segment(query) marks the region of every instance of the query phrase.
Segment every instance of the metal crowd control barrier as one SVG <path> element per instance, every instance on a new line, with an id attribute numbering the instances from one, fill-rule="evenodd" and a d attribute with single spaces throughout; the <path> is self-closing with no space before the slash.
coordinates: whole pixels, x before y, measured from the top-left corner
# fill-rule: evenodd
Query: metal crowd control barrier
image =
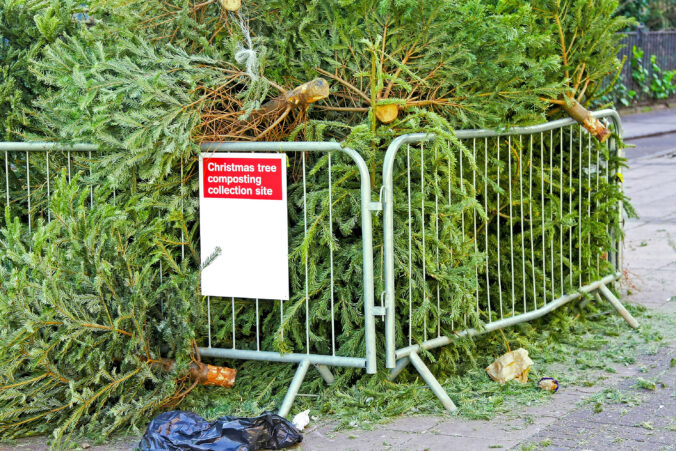
<path id="1" fill-rule="evenodd" d="M 305 352 L 280 353 L 275 351 L 261 349 L 260 321 L 273 320 L 271 317 L 260 319 L 260 304 L 279 301 L 279 323 L 284 322 L 284 302 L 290 301 L 229 300 L 230 308 L 228 313 L 232 326 L 229 348 L 212 347 L 211 330 L 212 321 L 209 317 L 209 346 L 198 348 L 202 356 L 233 359 L 258 360 L 298 364 L 297 370 L 279 410 L 280 415 L 287 416 L 310 365 L 315 365 L 327 383 L 333 383 L 333 377 L 328 366 L 366 368 L 367 373 L 372 374 L 376 372 L 375 326 L 372 226 L 372 211 L 380 209 L 380 204 L 371 201 L 371 187 L 368 169 L 362 157 L 353 149 L 342 147 L 338 143 L 320 142 L 228 142 L 223 143 L 205 143 L 201 145 L 202 152 L 275 152 L 300 153 L 300 173 L 298 177 L 302 183 L 302 216 L 304 239 L 308 238 L 308 229 L 313 228 L 320 220 L 327 228 L 330 236 L 334 236 L 333 211 L 334 205 L 340 201 L 333 195 L 334 183 L 332 172 L 332 154 L 342 154 L 350 158 L 357 169 L 360 177 L 361 235 L 363 274 L 364 331 L 366 347 L 364 357 L 336 355 L 336 323 L 336 316 L 334 299 L 335 289 L 334 285 L 335 265 L 333 257 L 333 245 L 329 245 L 329 280 L 331 337 L 323 337 L 331 342 L 330 353 L 319 353 L 313 349 L 314 331 L 310 330 L 309 318 L 310 306 L 315 296 L 309 286 L 308 252 L 312 252 L 307 244 L 302 257 L 304 278 L 302 282 L 302 308 L 305 312 Z M 325 218 L 308 218 L 306 175 L 306 154 L 326 154 L 326 180 L 328 211 Z M 249 334 L 249 342 L 237 348 L 238 339 L 235 325 L 239 309 L 245 308 L 245 304 L 253 304 L 256 321 L 255 335 Z M 209 316 L 215 310 L 211 308 L 211 299 L 207 299 Z M 295 208 L 290 202 L 289 208 Z"/>
<path id="2" fill-rule="evenodd" d="M 308 312 L 317 293 L 309 290 L 308 255 L 313 249 L 306 247 L 301 259 L 305 263 L 302 293 L 296 293 L 302 297 L 297 315 L 305 315 L 305 349 L 301 352 L 281 353 L 264 347 L 266 342 L 261 332 L 261 325 L 276 321 L 280 324 L 286 320 L 283 301 L 236 299 L 207 299 L 208 346 L 199 348 L 202 357 L 255 360 L 298 364 L 298 368 L 280 408 L 279 415 L 287 415 L 310 366 L 314 365 L 327 383 L 334 382 L 329 366 L 364 368 L 368 374 L 376 373 L 375 324 L 374 312 L 382 313 L 374 304 L 373 274 L 372 211 L 381 209 L 378 202 L 371 202 L 371 190 L 369 173 L 363 158 L 354 150 L 342 147 L 337 143 L 319 142 L 279 143 L 206 143 L 201 146 L 203 152 L 284 152 L 297 154 L 302 165 L 300 177 L 303 182 L 302 206 L 289 205 L 290 209 L 295 208 L 304 222 L 304 240 L 319 223 L 328 230 L 332 238 L 339 226 L 333 223 L 333 208 L 343 200 L 332 198 L 334 188 L 345 174 L 332 174 L 332 166 L 339 162 L 350 164 L 360 179 L 360 198 L 361 226 L 358 234 L 362 248 L 362 299 L 364 311 L 364 326 L 365 348 L 361 356 L 342 355 L 337 344 L 340 321 L 337 321 L 339 294 L 334 291 L 334 272 L 342 269 L 333 259 L 333 244 L 329 244 L 329 273 L 330 309 L 329 313 L 330 336 L 322 337 L 310 329 Z M 0 155 L 4 154 L 4 199 L 27 224 L 30 232 L 38 216 L 50 221 L 49 203 L 53 174 L 66 168 L 69 181 L 78 171 L 91 175 L 90 163 L 98 146 L 87 144 L 0 142 Z M 317 155 L 326 158 L 325 185 L 328 198 L 328 217 L 315 219 L 308 211 L 306 185 L 306 155 Z M 228 338 L 212 333 L 213 320 L 222 313 L 230 316 L 227 323 L 232 325 Z M 238 317 L 255 317 L 255 331 L 238 331 Z M 279 316 L 273 318 L 271 305 L 275 302 L 279 303 Z M 219 301 L 223 311 L 215 311 L 212 304 Z M 95 202 L 93 188 L 89 187 L 91 205 Z M 321 352 L 315 342 L 322 342 L 325 352 Z M 228 347 L 217 347 L 225 340 Z M 41 196 L 36 195 L 37 189 L 42 189 Z M 75 158 L 76 154 L 85 158 Z"/>
<path id="3" fill-rule="evenodd" d="M 476 160 L 478 151 L 485 164 L 475 167 L 480 173 L 462 174 L 470 167 L 459 151 L 460 190 L 471 187 L 480 205 L 487 207 L 487 199 L 496 200 L 497 272 L 488 261 L 489 227 L 479 225 L 477 211 L 462 217 L 462 235 L 476 253 L 483 251 L 486 255 L 484 267 L 475 269 L 479 287 L 476 296 L 476 308 L 484 327 L 465 327 L 449 335 L 442 334 L 440 317 L 425 318 L 424 334 L 411 333 L 413 304 L 433 295 L 426 292 L 426 280 L 433 278 L 425 269 L 426 227 L 428 239 L 439 234 L 438 218 L 440 197 L 444 194 L 451 203 L 451 179 L 438 183 L 427 181 L 424 174 L 438 169 L 432 164 L 425 165 L 425 144 L 433 141 L 435 136 L 428 134 L 411 134 L 398 137 L 389 146 L 383 165 L 384 250 L 386 367 L 392 370 L 389 378 L 394 379 L 411 362 L 447 410 L 456 410 L 453 402 L 419 356 L 419 352 L 448 345 L 457 337 L 477 335 L 538 318 L 587 293 L 605 297 L 634 328 L 639 325 L 606 286 L 621 277 L 621 242 L 615 240 L 608 258 L 616 269 L 598 280 L 584 280 L 581 272 L 574 275 L 571 266 L 576 261 L 581 266 L 583 239 L 579 224 L 568 225 L 563 221 L 546 225 L 545 212 L 560 208 L 561 218 L 567 213 L 578 218 L 591 214 L 603 180 L 609 183 L 621 181 L 618 167 L 611 168 L 589 134 L 571 118 L 533 126 L 512 128 L 504 131 L 480 130 L 464 130 L 455 132 Z M 395 259 L 395 202 L 407 202 L 408 220 L 397 218 L 397 227 L 408 228 L 408 262 L 405 257 Z M 500 170 L 508 170 L 509 199 L 503 189 L 493 189 L 489 182 L 489 152 L 497 153 L 495 184 L 500 187 Z M 621 120 L 614 110 L 602 110 L 593 115 L 613 124 L 617 133 L 622 136 Z M 396 334 L 396 330 L 405 331 L 405 324 L 397 324 L 397 301 L 404 303 L 408 311 L 408 336 L 404 333 Z M 396 181 L 409 184 L 407 194 L 394 199 L 395 171 L 402 168 Z M 420 200 L 412 203 L 411 185 L 412 178 L 420 184 Z M 423 251 L 422 264 L 415 266 L 411 262 L 412 247 Z M 568 186 L 564 186 L 563 171 L 552 170 L 555 160 L 563 170 L 569 164 Z M 535 183 L 540 187 L 540 198 L 524 201 Z M 608 155 L 619 155 L 615 140 L 611 138 L 606 145 Z M 541 168 L 525 167 L 524 161 L 531 161 L 539 153 Z M 501 243 L 500 225 L 510 228 L 509 239 Z M 541 218 L 533 214 L 532 200 L 541 203 Z M 542 228 L 543 238 L 534 243 L 533 228 Z M 435 338 L 427 338 L 429 325 L 438 325 Z M 510 248 L 509 260 L 501 262 L 501 248 Z M 404 145 L 405 164 L 397 164 L 397 156 Z M 414 218 L 422 218 L 421 230 L 412 230 Z M 515 275 L 523 287 L 523 293 L 515 293 Z M 515 267 L 515 240 L 521 264 Z M 573 193 L 580 198 L 573 212 Z M 574 187 L 572 174 L 575 167 L 578 176 Z M 521 198 L 513 199 L 512 190 L 517 190 Z M 413 282 L 414 276 L 422 281 L 422 287 Z M 621 204 L 616 220 L 622 222 Z M 582 161 L 583 149 L 587 154 L 587 161 Z M 507 151 L 500 156 L 501 144 Z M 436 185 L 426 190 L 425 186 L 431 183 Z M 561 254 L 555 262 L 555 250 Z M 476 186 L 483 177 L 483 186 Z M 569 211 L 563 211 L 566 201 Z M 532 285 L 532 293 L 525 288 Z M 518 157 L 518 165 L 512 160 Z"/>
<path id="4" fill-rule="evenodd" d="M 439 206 L 441 187 L 421 192 L 422 203 L 411 204 L 411 145 L 421 145 L 418 173 L 423 184 L 425 173 L 423 144 L 435 140 L 434 134 L 411 134 L 398 137 L 389 146 L 383 165 L 383 203 L 371 201 L 372 189 L 367 165 L 358 153 L 337 143 L 321 142 L 234 142 L 201 144 L 201 152 L 283 152 L 297 155 L 296 189 L 303 189 L 299 204 L 290 205 L 305 240 L 319 227 L 323 227 L 329 239 L 326 274 L 312 274 L 307 261 L 313 249 L 309 244 L 301 247 L 299 274 L 295 294 L 297 315 L 304 313 L 304 352 L 279 352 L 272 348 L 270 338 L 261 335 L 261 324 L 283 324 L 289 315 L 284 313 L 284 301 L 207 298 L 208 346 L 197 349 L 203 357 L 253 360 L 299 364 L 279 411 L 281 416 L 287 415 L 310 366 L 314 365 L 327 383 L 334 381 L 329 366 L 364 368 L 369 375 L 376 372 L 375 316 L 385 316 L 385 363 L 393 380 L 411 362 L 447 409 L 454 410 L 455 405 L 419 356 L 419 352 L 448 345 L 457 337 L 477 335 L 535 319 L 585 295 L 604 296 L 634 328 L 639 325 L 606 286 L 619 278 L 622 265 L 622 246 L 619 238 L 614 240 L 607 258 L 615 270 L 594 280 L 585 280 L 582 273 L 574 274 L 571 269 L 574 258 L 581 265 L 582 233 L 579 226 L 562 221 L 546 226 L 544 212 L 556 208 L 572 217 L 592 214 L 602 183 L 621 183 L 619 166 L 610 166 L 606 156 L 621 155 L 614 139 L 610 138 L 602 153 L 591 138 L 574 120 L 564 119 L 535 126 L 514 128 L 503 131 L 467 130 L 455 132 L 458 138 L 468 143 L 474 158 L 484 152 L 483 174 L 472 171 L 471 177 L 464 178 L 462 156 L 460 151 L 460 178 L 475 190 L 484 179 L 483 194 L 475 197 L 486 207 L 488 195 L 507 206 L 507 225 L 521 224 L 521 234 L 509 233 L 510 260 L 502 263 L 498 251 L 497 272 L 492 271 L 487 256 L 484 267 L 474 269 L 481 284 L 476 294 L 478 313 L 480 304 L 488 307 L 481 312 L 483 327 L 464 327 L 450 335 L 441 334 L 441 318 L 431 318 L 429 324 L 437 324 L 437 337 L 427 338 L 427 323 L 424 336 L 397 334 L 397 299 L 413 305 L 413 287 L 409 281 L 415 272 L 424 280 L 428 275 L 424 255 L 420 268 L 411 265 L 412 236 L 419 233 L 425 253 L 425 222 L 434 212 L 426 211 L 425 195 L 435 194 L 429 205 Z M 349 237 L 360 239 L 362 251 L 362 299 L 364 311 L 364 348 L 362 356 L 342 355 L 337 344 L 340 322 L 336 317 L 336 277 L 340 274 L 334 259 L 334 209 L 341 200 L 334 197 L 335 187 L 347 174 L 333 175 L 332 170 L 339 161 L 346 161 L 359 177 L 360 195 L 358 210 L 361 216 L 360 232 Z M 27 220 L 29 231 L 36 216 L 49 220 L 50 176 L 58 166 L 67 170 L 68 176 L 77 171 L 91 172 L 88 163 L 98 148 L 88 144 L 63 145 L 54 143 L 0 143 L 0 156 L 4 151 L 5 200 Z M 384 270 L 384 306 L 374 307 L 374 271 L 372 227 L 372 213 L 383 208 Z M 489 249 L 489 227 L 480 228 L 476 208 L 472 214 L 462 216 L 462 234 L 477 253 Z M 394 259 L 395 202 L 407 201 L 408 218 L 396 218 L 408 225 L 408 262 Z M 324 321 L 330 325 L 325 337 L 310 329 L 309 311 L 314 302 L 322 294 L 328 297 L 329 308 Z M 407 158 L 406 175 L 408 199 L 394 198 L 394 178 L 398 153 L 405 144 Z M 309 212 L 307 178 L 324 183 L 326 216 Z M 494 188 L 487 183 L 489 143 L 500 162 Z M 525 208 L 524 196 L 539 184 L 542 217 L 533 216 L 531 200 Z M 561 169 L 565 163 L 578 170 L 577 187 L 573 186 L 573 177 L 567 177 L 568 186 L 564 186 L 563 172 L 552 170 L 555 155 Z M 618 134 L 622 135 L 620 118 L 614 110 L 602 110 L 593 115 L 611 123 Z M 516 307 L 515 273 L 519 280 L 532 284 L 532 292 L 522 291 L 523 309 Z M 500 199 L 500 168 L 505 165 L 509 173 L 509 199 Z M 531 157 L 540 153 L 539 181 L 532 165 L 527 171 L 521 163 L 525 152 Z M 306 170 L 307 155 L 327 159 L 321 170 Z M 417 208 L 423 223 L 422 230 L 412 231 L 412 210 Z M 521 267 L 514 267 L 514 240 L 521 241 Z M 545 237 L 537 242 L 538 260 L 532 230 L 539 226 Z M 243 316 L 254 323 L 253 331 L 237 323 Z M 32 193 L 39 187 L 46 188 L 46 195 L 36 199 Z M 311 286 L 314 277 L 329 278 L 323 284 Z M 512 199 L 512 187 L 519 185 L 520 199 Z M 572 210 L 573 191 L 579 196 L 576 212 Z M 520 160 L 515 176 L 512 154 Z M 623 222 L 620 203 L 615 221 Z M 508 154 L 500 157 L 500 139 Z M 509 269 L 509 277 L 504 280 L 501 266 Z M 212 335 L 212 325 L 217 321 L 219 332 Z M 86 158 L 73 160 L 73 154 L 83 154 Z M 498 219 L 497 247 L 501 247 Z M 90 202 L 94 203 L 94 192 L 90 186 Z M 438 232 L 438 220 L 429 230 Z M 582 161 L 584 145 L 588 161 Z M 555 249 L 561 257 L 555 262 Z M 407 322 L 412 321 L 410 307 Z M 568 212 L 562 211 L 567 200 Z M 524 232 L 528 223 L 530 236 Z"/>

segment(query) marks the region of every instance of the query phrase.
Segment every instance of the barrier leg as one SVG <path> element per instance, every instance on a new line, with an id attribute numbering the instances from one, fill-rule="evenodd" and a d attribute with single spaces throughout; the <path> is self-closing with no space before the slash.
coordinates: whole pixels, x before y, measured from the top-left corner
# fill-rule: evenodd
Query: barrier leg
<path id="1" fill-rule="evenodd" d="M 327 385 L 331 385 L 334 383 L 335 379 L 333 375 L 328 366 L 324 365 L 315 365 L 316 368 L 324 380 L 327 384 Z"/>
<path id="2" fill-rule="evenodd" d="M 635 318 L 631 315 L 617 298 L 603 283 L 598 287 L 601 293 L 613 306 L 632 328 L 638 328 L 639 324 Z"/>
<path id="3" fill-rule="evenodd" d="M 300 363 L 294 376 L 291 383 L 277 414 L 285 418 L 289 413 L 292 405 L 298 393 L 300 387 L 305 377 L 310 365 L 309 360 L 305 360 Z"/>
<path id="4" fill-rule="evenodd" d="M 416 352 L 412 352 L 409 356 L 410 361 L 428 385 L 433 392 L 441 402 L 445 409 L 451 412 L 457 411 L 457 408 L 453 402 L 434 376 L 420 358 Z"/>
<path id="5" fill-rule="evenodd" d="M 393 368 L 388 377 L 388 380 L 393 381 L 394 381 L 401 372 L 409 365 L 410 361 L 409 357 L 403 357 L 396 362 L 396 366 Z"/>
<path id="6" fill-rule="evenodd" d="M 599 290 L 593 292 L 595 293 L 593 294 L 595 299 L 598 303 L 602 303 L 603 301 L 603 300 L 598 291 Z"/>

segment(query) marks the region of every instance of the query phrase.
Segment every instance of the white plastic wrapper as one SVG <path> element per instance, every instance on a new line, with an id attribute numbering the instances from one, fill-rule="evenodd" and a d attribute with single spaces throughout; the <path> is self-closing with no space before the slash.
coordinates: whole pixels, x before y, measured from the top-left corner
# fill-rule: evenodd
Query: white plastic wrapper
<path id="1" fill-rule="evenodd" d="M 305 410 L 295 415 L 292 421 L 293 425 L 300 431 L 302 432 L 307 425 L 308 425 L 310 421 L 309 414 L 310 410 Z"/>

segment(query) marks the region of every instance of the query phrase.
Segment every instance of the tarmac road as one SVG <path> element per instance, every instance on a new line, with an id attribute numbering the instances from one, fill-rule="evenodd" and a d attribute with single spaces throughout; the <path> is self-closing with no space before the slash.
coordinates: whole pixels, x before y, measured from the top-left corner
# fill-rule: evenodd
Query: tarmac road
<path id="1" fill-rule="evenodd" d="M 676 133 L 672 133 L 668 134 L 660 135 L 650 137 L 646 137 L 626 139 L 625 143 L 637 146 L 634 148 L 629 148 L 625 149 L 625 155 L 630 162 L 637 159 L 656 156 L 668 153 L 672 153 L 676 154 Z"/>

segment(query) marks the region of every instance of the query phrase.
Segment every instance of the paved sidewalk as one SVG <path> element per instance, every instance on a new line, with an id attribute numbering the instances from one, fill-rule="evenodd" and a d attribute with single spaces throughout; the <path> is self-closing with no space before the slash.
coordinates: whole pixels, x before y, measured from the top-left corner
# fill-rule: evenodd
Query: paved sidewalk
<path id="1" fill-rule="evenodd" d="M 625 402 L 604 405 L 602 412 L 596 413 L 593 405 L 587 405 L 570 412 L 558 421 L 529 438 L 524 444 L 545 450 L 564 449 L 665 450 L 676 449 L 676 342 L 672 342 L 652 355 L 641 355 L 632 366 L 639 366 L 643 372 L 610 388 L 609 394 Z M 658 310 L 676 310 L 676 303 L 672 299 L 676 294 L 676 149 L 672 154 L 630 161 L 630 167 L 625 173 L 625 189 L 641 218 L 627 222 L 625 246 L 625 271 L 631 285 L 622 301 L 642 304 Z M 654 392 L 636 386 L 637 377 L 657 382 Z"/>

